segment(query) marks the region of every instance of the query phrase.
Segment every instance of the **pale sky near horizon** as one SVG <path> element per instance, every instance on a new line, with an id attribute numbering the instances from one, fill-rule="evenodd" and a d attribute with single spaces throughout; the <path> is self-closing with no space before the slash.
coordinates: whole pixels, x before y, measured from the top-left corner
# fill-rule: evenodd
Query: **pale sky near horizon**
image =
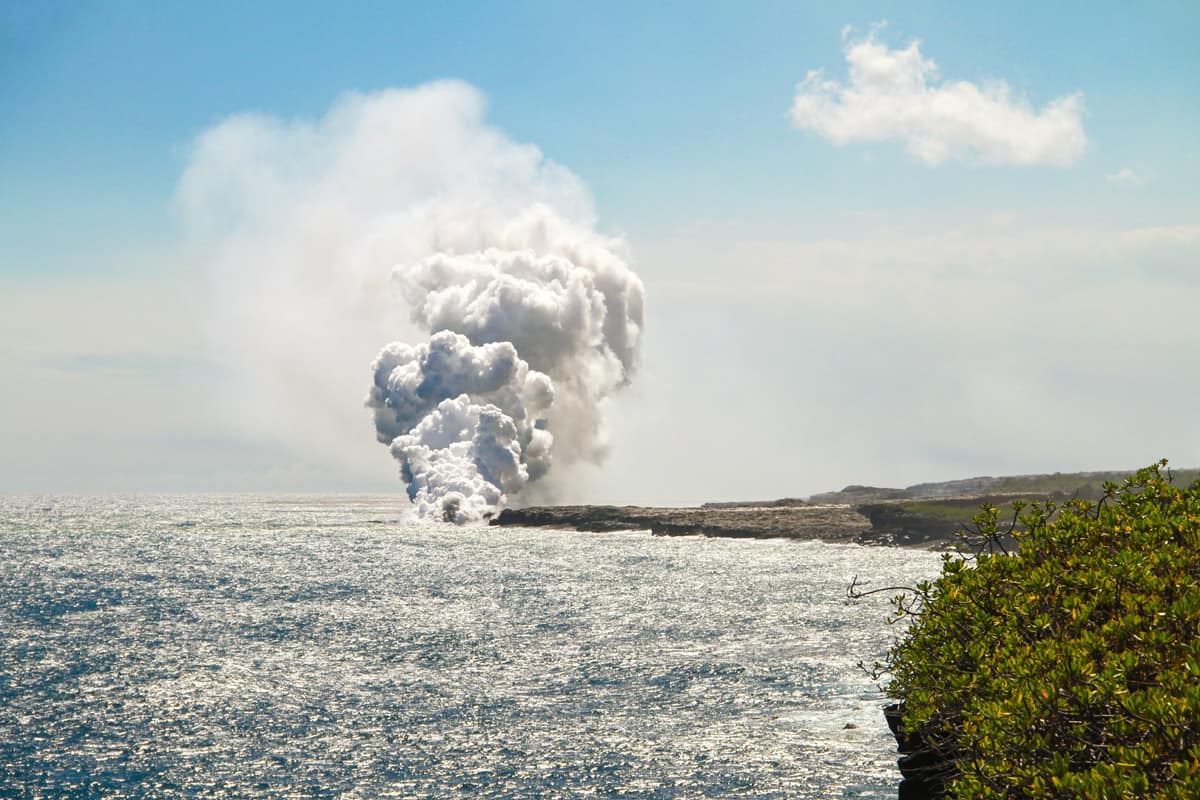
<path id="1" fill-rule="evenodd" d="M 395 469 L 362 407 L 372 357 L 388 339 L 412 334 L 404 307 L 384 308 L 378 318 L 339 317 L 328 285 L 316 292 L 280 262 L 239 264 L 239 280 L 228 286 L 209 267 L 211 252 L 245 234 L 237 217 L 251 207 L 258 226 L 293 200 L 256 171 L 276 158 L 296 166 L 290 191 L 311 193 L 338 159 L 422 159 L 342 132 L 350 103 L 376 108 L 389 94 L 449 79 L 474 88 L 485 110 L 452 132 L 412 126 L 409 149 L 445 136 L 500 137 L 500 155 L 531 145 L 582 185 L 600 233 L 622 238 L 647 294 L 641 373 L 608 407 L 612 452 L 605 464 L 571 475 L 563 500 L 667 504 L 804 495 L 853 483 L 901 485 L 975 475 L 1132 468 L 1166 457 L 1178 466 L 1200 466 L 1200 51 L 1194 45 L 1200 10 L 1195 3 L 1102 4 L 800 3 L 289 3 L 0 2 L 0 491 L 400 491 Z M 210 191 L 222 166 L 236 170 L 222 235 L 196 213 L 184 176 L 201 174 Z M 232 120 L 253 120 L 256 141 L 201 159 L 199 142 Z M 334 194 L 370 215 L 375 184 L 339 178 Z M 304 246 L 258 228 L 263 252 Z M 343 290 L 349 295 L 387 276 L 370 274 Z M 262 320 L 231 313 L 230 308 L 262 309 Z"/>

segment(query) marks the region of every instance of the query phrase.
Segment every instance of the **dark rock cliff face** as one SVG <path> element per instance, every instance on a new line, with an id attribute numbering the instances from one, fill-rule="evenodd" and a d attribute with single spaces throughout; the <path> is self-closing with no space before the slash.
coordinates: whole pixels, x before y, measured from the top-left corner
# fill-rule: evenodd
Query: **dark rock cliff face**
<path id="1" fill-rule="evenodd" d="M 898 789 L 899 800 L 938 800 L 945 797 L 945 784 L 953 772 L 952 764 L 940 753 L 924 743 L 918 735 L 905 732 L 902 725 L 903 703 L 897 703 L 884 708 L 885 719 L 897 741 L 899 754 L 898 765 L 903 778 Z"/>
<path id="2" fill-rule="evenodd" d="M 956 532 L 962 529 L 965 522 L 970 520 L 978 504 L 976 500 L 969 500 L 964 507 L 962 519 L 945 518 L 915 513 L 896 503 L 877 503 L 860 505 L 855 508 L 870 521 L 873 530 L 880 532 L 891 532 L 897 539 L 897 543 L 918 543 L 933 540 L 950 540 Z"/>

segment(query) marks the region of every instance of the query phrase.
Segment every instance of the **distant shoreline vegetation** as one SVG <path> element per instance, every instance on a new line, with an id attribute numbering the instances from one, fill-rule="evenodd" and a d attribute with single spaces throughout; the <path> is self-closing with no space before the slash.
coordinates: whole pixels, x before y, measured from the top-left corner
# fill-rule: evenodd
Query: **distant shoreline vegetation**
<path id="1" fill-rule="evenodd" d="M 1013 503 L 1010 515 L 989 503 L 975 519 L 974 555 L 946 555 L 941 576 L 896 597 L 897 617 L 913 624 L 874 673 L 892 675 L 887 694 L 903 702 L 902 735 L 909 745 L 907 778 L 935 797 L 942 791 L 962 800 L 1005 798 L 1159 798 L 1171 800 L 1200 797 L 1200 481 L 1191 470 L 1186 489 L 1163 461 L 1118 482 L 1105 481 L 1097 498 Z"/>

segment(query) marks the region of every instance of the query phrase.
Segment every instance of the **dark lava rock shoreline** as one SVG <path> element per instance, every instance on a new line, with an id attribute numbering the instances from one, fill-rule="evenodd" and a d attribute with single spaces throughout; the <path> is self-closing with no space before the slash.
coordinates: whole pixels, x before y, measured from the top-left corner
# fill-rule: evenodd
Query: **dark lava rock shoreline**
<path id="1" fill-rule="evenodd" d="M 657 535 L 698 535 L 735 538 L 784 538 L 878 545 L 915 546 L 944 549 L 960 544 L 957 533 L 967 527 L 982 503 L 990 503 L 1002 508 L 1014 499 L 1063 501 L 1073 498 L 1095 500 L 1102 496 L 1104 481 L 1121 479 L 1123 472 L 1082 472 L 998 477 L 980 477 L 936 483 L 921 483 L 903 489 L 853 485 L 836 492 L 821 493 L 805 500 L 785 499 L 770 501 L 709 503 L 702 506 L 677 508 L 596 505 L 550 506 L 504 509 L 490 521 L 491 525 L 537 527 L 599 532 L 647 529 Z M 1200 469 L 1176 471 L 1178 479 L 1185 483 L 1200 476 Z"/>
<path id="2" fill-rule="evenodd" d="M 627 506 L 549 506 L 502 510 L 489 524 L 496 526 L 542 527 L 592 532 L 647 530 L 658 536 L 700 535 L 714 537 L 759 539 L 776 538 L 881 545 L 911 545 L 936 546 L 950 544 L 954 530 L 942 525 L 935 530 L 924 530 L 920 525 L 902 526 L 886 515 L 879 515 L 880 526 L 874 524 L 868 507 L 843 504 L 807 504 L 791 501 L 785 505 L 758 503 L 742 505 L 724 503 L 698 507 L 666 508 Z"/>

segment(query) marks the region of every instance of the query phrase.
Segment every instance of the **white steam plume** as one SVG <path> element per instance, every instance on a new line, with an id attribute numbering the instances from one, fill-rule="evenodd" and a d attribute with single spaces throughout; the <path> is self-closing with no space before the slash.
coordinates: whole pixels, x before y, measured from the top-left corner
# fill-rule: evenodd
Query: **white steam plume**
<path id="1" fill-rule="evenodd" d="M 375 412 L 377 436 L 400 462 L 409 494 L 422 512 L 458 522 L 483 516 L 549 470 L 552 452 L 564 461 L 599 460 L 607 447 L 602 414 L 606 398 L 630 380 L 636 368 L 643 317 L 643 285 L 606 241 L 538 204 L 486 235 L 483 248 L 465 252 L 448 249 L 396 270 L 395 279 L 411 308 L 412 320 L 434 334 L 428 346 L 388 345 L 374 363 L 375 383 L 366 401 Z"/>
<path id="2" fill-rule="evenodd" d="M 226 416 L 257 438 L 270 438 L 289 449 L 294 462 L 335 477 L 367 478 L 370 455 L 362 450 L 364 367 L 378 353 L 368 404 L 374 412 L 377 438 L 388 444 L 421 511 L 463 520 L 484 515 L 534 481 L 553 481 L 549 465 L 601 459 L 605 451 L 604 399 L 629 381 L 636 369 L 642 321 L 642 286 L 627 266 L 623 243 L 597 235 L 590 195 L 580 180 L 530 146 L 514 142 L 484 122 L 484 99 L 476 89 L 460 82 L 439 82 L 411 89 L 346 95 L 320 120 L 287 121 L 261 115 L 236 115 L 198 137 L 178 189 L 178 205 L 211 278 L 206 329 L 214 360 L 223 367 Z"/>
<path id="3" fill-rule="evenodd" d="M 555 396 L 549 377 L 528 367 L 509 342 L 496 342 L 476 347 L 464 336 L 443 330 L 417 346 L 395 343 L 384 348 L 373 365 L 375 379 L 366 402 L 374 410 L 377 436 L 401 463 L 403 478 L 421 515 L 458 519 L 478 518 L 497 506 L 505 495 L 520 491 L 528 480 L 542 477 L 549 470 L 552 436 L 544 429 L 546 416 Z"/>

